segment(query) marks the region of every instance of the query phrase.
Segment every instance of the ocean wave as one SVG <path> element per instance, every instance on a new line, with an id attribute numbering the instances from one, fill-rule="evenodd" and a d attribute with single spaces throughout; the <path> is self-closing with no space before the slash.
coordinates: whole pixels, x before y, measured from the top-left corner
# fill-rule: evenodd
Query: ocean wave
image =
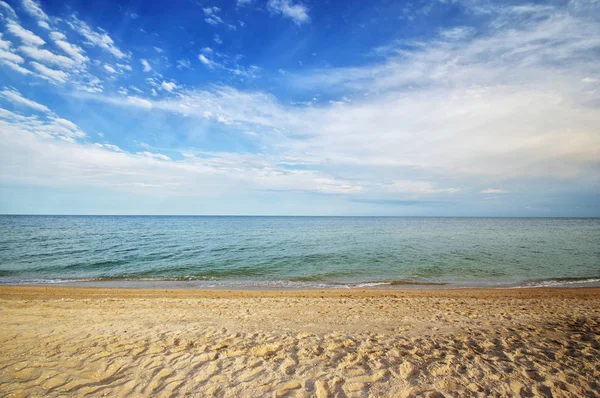
<path id="1" fill-rule="evenodd" d="M 200 289 L 209 288 L 225 289 L 229 288 L 238 289 L 248 288 L 253 289 L 333 289 L 398 288 L 407 287 L 427 289 L 439 287 L 456 288 L 510 288 L 575 287 L 600 286 L 600 277 L 564 277 L 525 281 L 519 282 L 489 283 L 479 280 L 457 282 L 439 281 L 413 280 L 332 281 L 315 278 L 269 279 L 235 279 L 190 275 L 178 277 L 170 277 L 139 275 L 122 275 L 120 276 L 106 276 L 94 278 L 32 278 L 0 277 L 0 285 L 34 285 L 57 284 L 80 285 L 88 286 L 93 285 L 112 287 L 149 287 L 196 288 Z"/>
<path id="2" fill-rule="evenodd" d="M 596 285 L 600 285 L 600 277 L 565 277 L 561 278 L 552 278 L 540 280 L 528 281 L 518 285 L 514 288 L 523 288 L 546 287 L 573 287 L 582 285 L 589 286 Z"/>

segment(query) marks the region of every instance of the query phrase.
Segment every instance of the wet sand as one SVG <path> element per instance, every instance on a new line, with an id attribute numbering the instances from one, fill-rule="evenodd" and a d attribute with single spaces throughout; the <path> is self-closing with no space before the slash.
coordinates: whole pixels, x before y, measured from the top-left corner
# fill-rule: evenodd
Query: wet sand
<path id="1" fill-rule="evenodd" d="M 266 396 L 315 397 L 478 396 L 544 396 L 565 397 L 600 396 L 600 288 L 563 289 L 435 290 L 222 291 L 114 289 L 0 286 L 0 391 L 2 396 L 221 396 L 225 397 Z"/>

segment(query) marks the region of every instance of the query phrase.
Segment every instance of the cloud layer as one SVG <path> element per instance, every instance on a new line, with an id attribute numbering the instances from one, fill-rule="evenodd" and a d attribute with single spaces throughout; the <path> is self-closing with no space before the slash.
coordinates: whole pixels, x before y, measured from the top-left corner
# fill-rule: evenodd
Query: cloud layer
<path id="1" fill-rule="evenodd" d="M 208 44 L 188 43 L 186 53 L 169 59 L 169 49 L 157 39 L 143 48 L 127 45 L 79 14 L 51 16 L 34 0 L 23 0 L 18 9 L 37 25 L 26 24 L 9 4 L 1 4 L 0 67 L 10 73 L 15 84 L 0 87 L 0 183 L 81 187 L 92 186 L 145 195 L 203 197 L 268 192 L 332 195 L 348 203 L 350 213 L 380 205 L 384 212 L 413 202 L 426 209 L 436 203 L 468 207 L 503 205 L 507 214 L 556 198 L 575 204 L 579 193 L 600 195 L 600 6 L 592 2 L 577 1 L 556 5 L 507 5 L 483 2 L 453 2 L 468 18 L 455 26 L 432 26 L 426 35 L 387 40 L 351 61 L 336 66 L 319 63 L 290 69 L 260 65 L 257 59 L 223 49 L 246 24 L 235 15 L 253 10 L 287 22 L 292 33 L 316 23 L 312 10 L 300 2 L 269 0 L 260 7 L 252 1 L 238 1 L 233 11 L 210 5 L 196 10 L 209 27 Z M 148 123 L 139 133 L 128 133 L 121 127 L 134 117 Z M 32 81 L 47 85 L 29 97 L 25 91 Z M 446 5 L 432 2 L 427 12 Z"/>

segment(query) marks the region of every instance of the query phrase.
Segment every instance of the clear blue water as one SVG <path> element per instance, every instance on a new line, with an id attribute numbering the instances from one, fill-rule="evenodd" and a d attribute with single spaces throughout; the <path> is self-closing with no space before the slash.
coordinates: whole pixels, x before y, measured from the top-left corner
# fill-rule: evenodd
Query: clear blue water
<path id="1" fill-rule="evenodd" d="M 190 286 L 209 287 L 253 286 L 274 287 L 347 287 L 409 282 L 426 283 L 448 283 L 453 286 L 581 285 L 600 282 L 600 219 L 550 219 L 354 217 L 184 217 L 142 216 L 0 216 L 0 283 L 13 284 L 95 281 L 131 283 L 135 281 L 179 281 Z"/>

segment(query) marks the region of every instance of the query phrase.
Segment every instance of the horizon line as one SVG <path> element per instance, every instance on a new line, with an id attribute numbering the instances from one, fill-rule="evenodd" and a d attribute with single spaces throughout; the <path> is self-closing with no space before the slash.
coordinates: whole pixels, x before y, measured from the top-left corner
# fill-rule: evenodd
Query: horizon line
<path id="1" fill-rule="evenodd" d="M 255 215 L 249 214 L 86 214 L 38 213 L 0 213 L 0 216 L 45 216 L 68 217 L 162 217 L 277 217 L 314 218 L 318 217 L 323 218 L 356 218 L 358 217 L 365 218 L 369 217 L 376 218 L 520 218 L 524 219 L 527 218 L 546 219 L 551 218 L 574 219 L 599 219 L 600 216 L 554 216 L 550 215 L 542 216 L 487 216 L 483 215 L 479 216 L 457 215 L 367 215 L 289 215 L 267 214 L 259 214 Z"/>

